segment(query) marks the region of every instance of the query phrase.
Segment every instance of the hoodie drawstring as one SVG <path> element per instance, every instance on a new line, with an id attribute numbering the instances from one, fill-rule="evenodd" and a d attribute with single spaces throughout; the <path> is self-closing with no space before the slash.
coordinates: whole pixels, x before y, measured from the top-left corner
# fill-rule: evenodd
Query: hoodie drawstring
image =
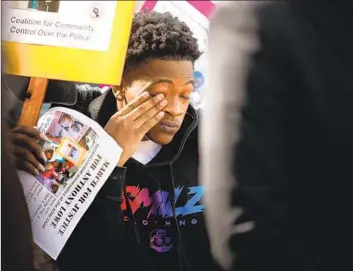
<path id="1" fill-rule="evenodd" d="M 174 176 L 173 171 L 172 164 L 169 165 L 170 170 L 171 180 L 172 183 L 173 197 L 171 201 L 172 207 L 173 216 L 175 223 L 178 235 L 178 253 L 180 266 L 180 270 L 183 271 L 183 261 L 181 253 L 181 235 L 179 226 L 177 218 L 176 209 L 176 204 L 175 191 L 175 187 Z"/>

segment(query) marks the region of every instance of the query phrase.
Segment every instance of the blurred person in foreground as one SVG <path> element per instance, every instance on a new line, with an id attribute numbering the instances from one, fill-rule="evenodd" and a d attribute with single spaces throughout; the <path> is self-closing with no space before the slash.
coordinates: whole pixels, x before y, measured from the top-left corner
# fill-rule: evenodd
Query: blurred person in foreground
<path id="1" fill-rule="evenodd" d="M 7 125 L 6 117 L 8 113 L 7 107 L 3 106 L 10 103 L 4 80 L 1 80 L 1 100 L 2 104 L 1 109 L 1 190 L 1 233 L 2 237 L 1 242 L 1 270 L 8 271 L 29 271 L 33 270 L 32 235 L 29 215 L 21 185 L 16 172 L 16 168 L 11 159 L 12 149 L 11 140 L 9 136 L 10 131 Z"/>
<path id="2" fill-rule="evenodd" d="M 200 148 L 201 156 L 201 179 L 204 183 L 206 192 L 204 200 L 212 251 L 216 259 L 226 268 L 238 271 L 255 271 L 262 270 L 281 271 L 352 270 L 352 239 L 353 228 L 351 216 L 353 212 L 352 196 L 353 86 L 352 1 L 322 1 L 316 4 L 310 1 L 246 2 L 235 1 L 220 8 L 216 13 L 210 25 L 210 74 L 205 112 L 203 117 Z"/>
<path id="3" fill-rule="evenodd" d="M 137 13 L 133 21 L 125 66 L 121 86 L 110 89 L 104 92 L 87 91 L 90 95 L 80 97 L 72 108 L 85 114 L 100 124 L 123 150 L 119 163 L 81 220 L 66 244 L 57 261 L 60 271 L 99 270 L 162 271 L 166 270 L 181 271 L 219 271 L 211 255 L 203 217 L 203 206 L 200 202 L 204 192 L 203 187 L 198 185 L 198 113 L 190 103 L 190 97 L 194 87 L 194 64 L 201 54 L 196 39 L 187 25 L 169 13 Z M 41 153 L 33 139 L 27 137 L 34 129 L 15 127 L 13 131 L 13 138 L 17 138 L 17 162 L 18 167 L 34 174 L 38 173 Z"/>

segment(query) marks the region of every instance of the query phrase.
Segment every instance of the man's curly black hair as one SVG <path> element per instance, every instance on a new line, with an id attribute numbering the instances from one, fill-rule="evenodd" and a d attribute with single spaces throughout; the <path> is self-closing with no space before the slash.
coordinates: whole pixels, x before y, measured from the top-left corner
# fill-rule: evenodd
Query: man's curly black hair
<path id="1" fill-rule="evenodd" d="M 175 60 L 189 60 L 193 63 L 200 57 L 201 53 L 198 47 L 197 39 L 193 37 L 193 34 L 187 24 L 181 21 L 168 12 L 163 13 L 143 11 L 135 14 L 132 24 L 131 32 L 126 59 L 125 70 L 128 70 L 137 65 L 143 61 L 147 61 L 151 58 L 155 58 Z"/>

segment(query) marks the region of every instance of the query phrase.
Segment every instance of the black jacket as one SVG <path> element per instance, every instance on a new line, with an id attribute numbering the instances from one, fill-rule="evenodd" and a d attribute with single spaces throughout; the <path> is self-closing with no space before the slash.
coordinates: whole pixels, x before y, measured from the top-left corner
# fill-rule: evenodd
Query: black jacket
<path id="1" fill-rule="evenodd" d="M 210 28 L 211 53 L 210 92 L 213 107 L 205 110 L 224 126 L 216 128 L 214 135 L 207 137 L 209 145 L 225 133 L 229 138 L 217 147 L 224 153 L 215 155 L 216 149 L 207 151 L 209 164 L 204 165 L 206 172 L 211 163 L 214 168 L 226 163 L 230 174 L 216 183 L 222 192 L 217 195 L 220 206 L 228 205 L 229 213 L 222 209 L 221 217 L 239 214 L 232 227 L 236 229 L 223 239 L 219 235 L 225 231 L 216 216 L 210 217 L 210 237 L 213 248 L 221 259 L 219 240 L 228 239 L 231 252 L 235 255 L 234 271 L 255 271 L 259 270 L 288 271 L 352 270 L 353 237 L 352 232 L 353 146 L 353 42 L 352 1 L 300 1 L 274 1 L 255 4 L 236 1 L 216 14 Z M 253 222 L 254 228 L 245 230 L 238 227 L 245 222 Z M 211 94 L 228 97 L 219 105 Z M 206 177 L 213 179 L 221 173 L 212 173 Z M 217 210 L 217 206 L 206 205 L 206 214 L 209 206 Z M 214 114 L 218 108 L 223 109 L 221 113 Z M 216 123 L 211 119 L 207 118 L 207 122 Z M 217 53 L 218 59 L 212 57 Z"/>
<path id="2" fill-rule="evenodd" d="M 133 159 L 129 160 L 124 168 L 116 168 L 107 181 L 69 239 L 58 259 L 58 265 L 61 271 L 94 270 L 108 271 L 113 270 L 178 270 L 191 271 L 216 270 L 209 249 L 208 237 L 205 228 L 203 214 L 203 206 L 200 202 L 204 192 L 203 188 L 198 185 L 198 144 L 197 137 L 198 113 L 190 106 L 181 129 L 170 144 L 162 148 L 161 152 L 148 164 L 144 166 Z M 81 106 L 80 110 L 104 127 L 108 120 L 116 111 L 116 101 L 110 89 L 93 101 L 86 108 L 87 101 L 80 102 Z"/>
<path id="3" fill-rule="evenodd" d="M 55 80 L 49 80 L 47 90 L 44 101 L 44 103 L 49 104 L 54 103 L 61 106 L 74 106 L 78 111 L 83 108 L 87 108 L 88 104 L 90 100 L 87 98 L 92 98 L 100 95 L 100 88 L 91 86 L 87 84 Z M 29 85 L 30 78 L 27 77 L 4 74 L 2 78 L 4 83 L 2 91 L 6 96 L 6 103 L 2 103 L 8 112 L 6 115 L 9 126 L 12 127 L 16 126 L 19 120 L 23 106 L 23 102 L 27 97 L 26 93 Z"/>

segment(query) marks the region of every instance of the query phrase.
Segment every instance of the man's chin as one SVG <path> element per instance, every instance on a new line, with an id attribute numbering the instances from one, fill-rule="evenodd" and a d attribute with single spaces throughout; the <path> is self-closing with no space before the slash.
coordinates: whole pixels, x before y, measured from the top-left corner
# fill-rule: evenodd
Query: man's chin
<path id="1" fill-rule="evenodd" d="M 170 143 L 173 139 L 175 134 L 169 134 L 161 132 L 156 135 L 152 133 L 148 133 L 147 135 L 150 140 L 160 145 L 166 145 Z"/>

